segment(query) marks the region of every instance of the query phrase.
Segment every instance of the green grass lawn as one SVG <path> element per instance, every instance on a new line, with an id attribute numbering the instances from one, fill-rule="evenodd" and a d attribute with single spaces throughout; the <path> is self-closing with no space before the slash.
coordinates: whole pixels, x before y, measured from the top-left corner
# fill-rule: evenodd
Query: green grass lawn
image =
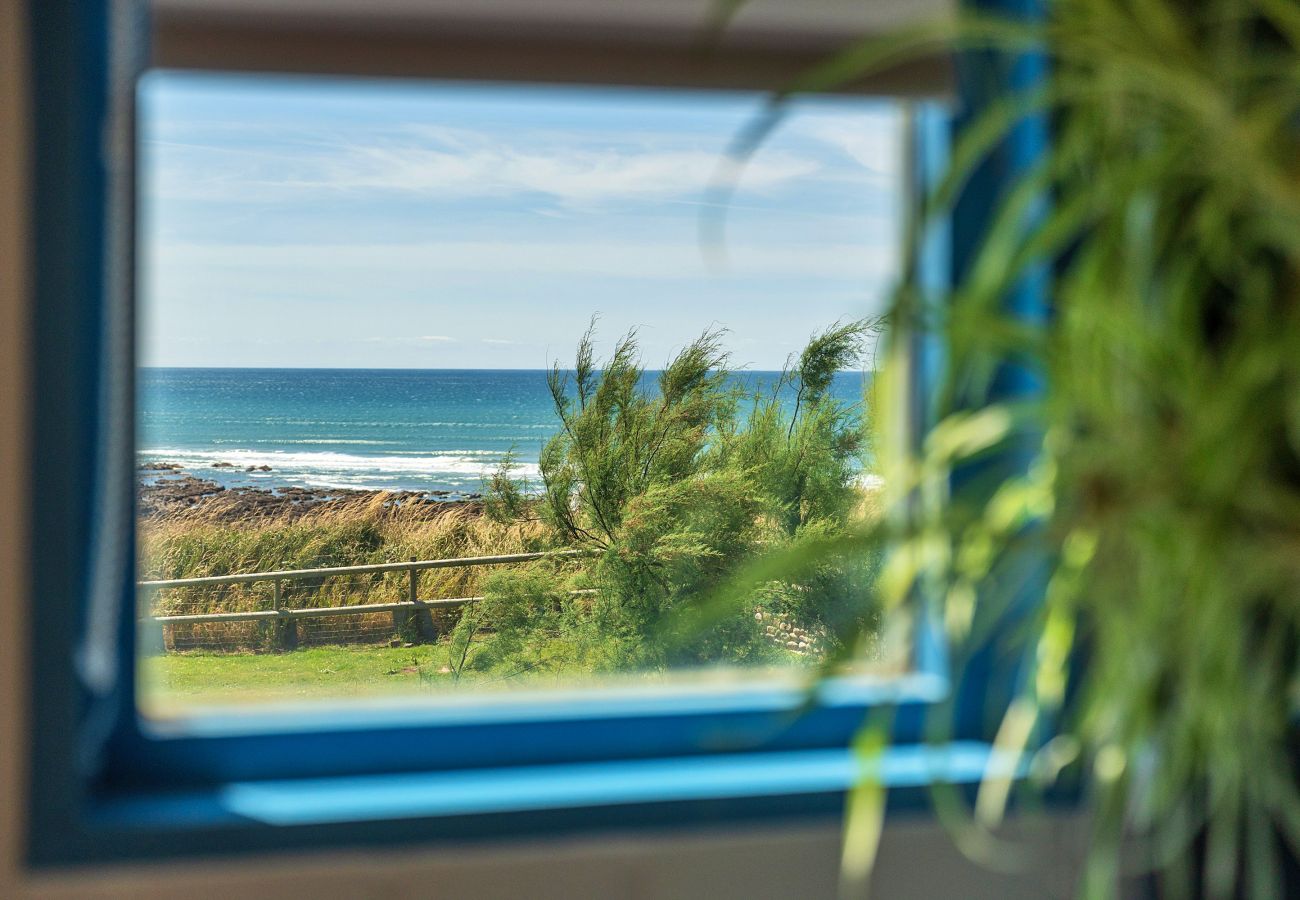
<path id="1" fill-rule="evenodd" d="M 314 647 L 285 652 L 247 653 L 181 652 L 143 658 L 140 663 L 141 704 L 146 713 L 165 716 L 200 707 L 255 703 L 370 698 L 389 696 L 429 696 L 470 689 L 478 691 L 518 687 L 569 686 L 591 680 L 594 676 L 570 670 L 521 671 L 511 662 L 466 669 L 458 680 L 451 671 L 446 642 L 408 647 L 361 645 Z M 482 649 L 490 645 L 490 638 L 475 644 Z M 663 675 L 634 676 L 659 680 Z"/>
<path id="2" fill-rule="evenodd" d="M 165 715 L 193 707 L 302 700 L 343 700 L 369 697 L 434 695 L 467 690 L 498 690 L 519 687 L 570 686 L 592 676 L 563 666 L 548 670 L 521 668 L 514 660 L 494 661 L 489 654 L 479 657 L 493 642 L 491 636 L 476 641 L 471 658 L 478 664 L 466 666 L 459 678 L 453 674 L 447 642 L 396 648 L 371 645 L 322 646 L 284 652 L 230 653 L 187 651 L 143 658 L 140 664 L 142 706 L 148 711 Z"/>
<path id="3" fill-rule="evenodd" d="M 280 653 L 224 653 L 184 652 L 151 657 L 141 660 L 141 681 L 147 706 L 226 704 L 236 702 L 359 697 L 392 694 L 409 694 L 452 685 L 454 679 L 446 667 L 447 651 L 442 645 L 424 645 L 408 648 L 392 648 L 384 646 L 334 646 L 309 648 Z"/>

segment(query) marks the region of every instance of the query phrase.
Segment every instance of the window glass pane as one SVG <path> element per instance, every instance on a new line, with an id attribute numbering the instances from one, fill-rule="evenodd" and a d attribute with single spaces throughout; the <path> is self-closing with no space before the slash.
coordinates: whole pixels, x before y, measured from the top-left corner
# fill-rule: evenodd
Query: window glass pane
<path id="1" fill-rule="evenodd" d="M 719 589 L 755 558 L 813 530 L 841 530 L 879 511 L 866 423 L 880 309 L 897 267 L 904 110 L 890 101 L 806 99 L 737 174 L 733 193 L 713 192 L 730 140 L 762 110 L 760 95 L 155 74 L 140 85 L 138 430 L 142 708 L 159 715 L 219 704 L 552 687 L 622 676 L 664 681 L 813 666 L 852 622 L 865 624 L 864 662 L 885 659 L 871 588 L 876 559 L 841 562 L 732 596 Z M 461 559 L 525 556 L 466 566 Z"/>

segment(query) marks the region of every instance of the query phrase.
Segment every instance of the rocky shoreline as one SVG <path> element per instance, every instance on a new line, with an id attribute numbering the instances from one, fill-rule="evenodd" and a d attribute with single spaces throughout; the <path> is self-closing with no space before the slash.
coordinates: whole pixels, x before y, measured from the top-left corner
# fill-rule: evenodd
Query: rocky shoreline
<path id="1" fill-rule="evenodd" d="M 139 464 L 137 471 L 138 518 L 145 521 L 157 521 L 181 515 L 198 515 L 216 522 L 231 522 L 270 518 L 292 519 L 305 514 L 333 507 L 354 507 L 375 502 L 390 504 L 418 518 L 432 518 L 452 507 L 481 507 L 480 494 L 439 491 L 388 491 L 290 486 L 260 487 L 223 485 L 214 480 L 195 475 L 176 463 L 161 461 Z M 271 472 L 270 466 L 251 467 L 246 471 Z M 236 468 L 230 464 L 216 463 L 213 468 Z"/>

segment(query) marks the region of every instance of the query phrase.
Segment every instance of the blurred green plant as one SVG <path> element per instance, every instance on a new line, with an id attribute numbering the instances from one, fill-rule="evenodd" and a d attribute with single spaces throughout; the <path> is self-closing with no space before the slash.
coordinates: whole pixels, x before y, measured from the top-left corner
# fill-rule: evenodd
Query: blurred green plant
<path id="1" fill-rule="evenodd" d="M 1291 0 L 1055 0 L 1041 25 L 966 15 L 850 46 L 779 95 L 736 141 L 734 156 L 744 159 L 777 124 L 795 93 L 832 89 L 908 56 L 946 50 L 989 50 L 996 66 L 1029 49 L 1049 60 L 1043 83 L 993 102 L 953 147 L 950 170 L 913 227 L 913 241 L 932 218 L 945 215 L 975 168 L 1016 124 L 1034 113 L 1051 117 L 1052 148 L 1004 195 L 970 272 L 935 304 L 911 281 L 901 284 L 892 313 L 886 378 L 904 378 L 905 342 L 919 329 L 942 336 L 949 353 L 935 424 L 917 453 L 880 457 L 889 498 L 910 498 L 914 515 L 903 526 L 811 541 L 762 567 L 798 567 L 891 542 L 882 580 L 886 602 L 901 610 L 920 585 L 949 633 L 957 662 L 999 638 L 997 622 L 1026 585 L 1041 577 L 1044 601 L 1029 621 L 1030 674 L 997 731 L 999 750 L 1049 775 L 1077 756 L 1096 825 L 1080 892 L 1103 897 L 1118 891 L 1120 847 L 1161 873 L 1163 889 L 1173 896 L 1277 896 L 1283 892 L 1281 855 L 1300 853 L 1300 804 L 1294 754 L 1300 627 L 1300 8 Z M 986 781 L 959 836 L 963 847 L 990 848 L 1014 786 L 1009 764 Z M 1006 299 L 1019 279 L 1050 264 L 1050 319 L 1032 322 L 1007 311 Z M 878 785 L 866 778 L 847 831 L 876 841 L 883 808 Z M 1046 388 L 1037 396 L 998 402 L 992 385 L 1009 364 L 1040 376 Z M 875 849 L 850 846 L 845 865 L 860 879 Z M 887 402 L 876 410 L 884 434 L 900 425 Z M 704 222 L 709 240 L 721 235 L 720 218 Z"/>

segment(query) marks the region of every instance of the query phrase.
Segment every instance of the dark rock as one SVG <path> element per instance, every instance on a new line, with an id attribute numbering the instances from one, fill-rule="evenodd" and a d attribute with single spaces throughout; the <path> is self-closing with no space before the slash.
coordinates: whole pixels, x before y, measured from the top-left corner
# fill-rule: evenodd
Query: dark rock
<path id="1" fill-rule="evenodd" d="M 248 485 L 225 488 L 215 482 L 167 470 L 178 477 L 160 478 L 152 476 L 140 479 L 138 512 L 142 521 L 163 520 L 174 514 L 198 515 L 213 522 L 234 524 L 265 519 L 283 518 L 291 520 L 320 508 L 361 509 L 378 498 L 388 515 L 416 521 L 431 520 L 456 509 L 479 515 L 483 507 L 481 501 L 471 501 L 451 491 L 437 497 L 422 491 L 387 492 L 351 489 L 315 488 L 288 485 L 259 487 Z M 258 467 L 251 467 L 251 471 L 263 471 Z"/>

